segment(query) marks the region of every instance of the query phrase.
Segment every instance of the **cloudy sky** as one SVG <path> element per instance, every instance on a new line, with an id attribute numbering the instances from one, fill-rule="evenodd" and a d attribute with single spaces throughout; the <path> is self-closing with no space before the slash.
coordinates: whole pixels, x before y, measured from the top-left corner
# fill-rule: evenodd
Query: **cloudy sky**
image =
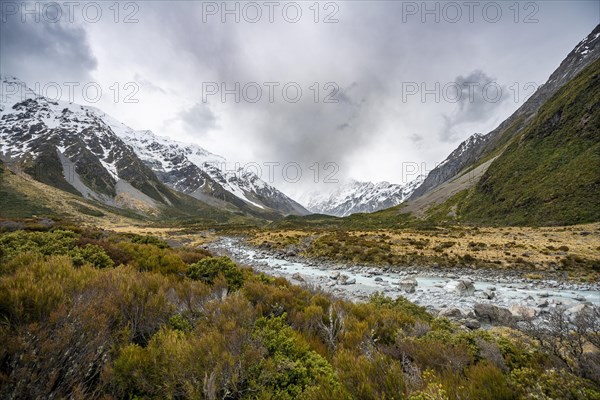
<path id="1" fill-rule="evenodd" d="M 97 106 L 135 129 L 150 129 L 159 135 L 200 145 L 237 163 L 262 166 L 262 177 L 298 199 L 308 191 L 333 187 L 332 180 L 354 179 L 403 183 L 432 168 L 473 132 L 487 133 L 510 115 L 600 21 L 600 1 L 476 2 L 412 2 L 390 1 L 257 2 L 143 1 L 126 2 L 24 3 L 1 0 L 0 73 L 16 76 L 50 97 L 57 96 L 56 86 L 62 88 L 60 98 Z M 303 176 L 298 182 L 298 165 Z"/>

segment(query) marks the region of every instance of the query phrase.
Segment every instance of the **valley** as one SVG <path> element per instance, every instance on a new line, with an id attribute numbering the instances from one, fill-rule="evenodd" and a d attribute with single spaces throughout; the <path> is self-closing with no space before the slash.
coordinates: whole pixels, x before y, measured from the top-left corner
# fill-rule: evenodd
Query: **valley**
<path id="1" fill-rule="evenodd" d="M 225 29 L 227 9 L 218 25 L 206 21 L 219 10 L 206 2 L 155 2 L 123 4 L 135 24 L 119 25 L 119 3 L 110 6 L 115 22 L 48 25 L 27 7 L 19 19 L 20 4 L 2 5 L 0 45 L 0 294 L 0 399 L 333 400 L 600 400 L 600 30 L 593 2 L 547 2 L 538 24 L 519 25 L 519 12 L 540 7 L 536 2 L 510 4 L 514 20 L 427 24 L 427 16 L 453 5 L 432 2 L 420 21 L 407 22 L 407 2 L 334 2 L 306 4 L 313 18 L 300 22 L 302 4 L 294 3 L 297 18 L 261 26 L 246 15 Z M 93 78 L 109 84 L 113 97 L 86 98 L 87 89 L 101 83 L 87 82 L 82 97 L 52 98 L 57 80 L 76 85 Z M 282 89 L 282 99 L 263 98 L 257 80 Z M 490 99 L 481 87 L 515 95 Z M 437 90 L 457 89 L 454 101 Z M 134 88 L 120 103 L 119 88 Z M 534 88 L 523 99 L 513 89 Z M 285 165 L 281 174 L 271 174 L 274 165 Z M 263 177 L 259 165 L 269 166 L 269 178 Z M 45 13 L 61 4 L 41 7 Z"/>

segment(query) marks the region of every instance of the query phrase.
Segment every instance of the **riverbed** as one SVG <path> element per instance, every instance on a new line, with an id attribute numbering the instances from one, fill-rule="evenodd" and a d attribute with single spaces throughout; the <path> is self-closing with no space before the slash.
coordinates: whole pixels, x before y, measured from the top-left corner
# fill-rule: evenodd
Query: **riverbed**
<path id="1" fill-rule="evenodd" d="M 348 265 L 279 254 L 258 249 L 245 244 L 241 238 L 224 237 L 210 244 L 209 248 L 215 253 L 227 255 L 237 262 L 269 275 L 286 278 L 296 284 L 316 286 L 327 292 L 352 301 L 364 301 L 377 291 L 393 298 L 403 296 L 414 303 L 425 307 L 434 314 L 451 315 L 460 318 L 474 318 L 473 309 L 476 304 L 489 304 L 508 309 L 514 313 L 523 312 L 540 317 L 558 306 L 568 313 L 576 313 L 587 307 L 600 307 L 600 283 L 577 283 L 547 279 L 529 279 L 522 277 L 518 271 L 499 271 L 464 268 L 449 269 L 420 267 L 400 267 L 384 268 L 372 266 Z M 464 282 L 471 289 L 461 291 L 456 288 L 457 282 Z"/>

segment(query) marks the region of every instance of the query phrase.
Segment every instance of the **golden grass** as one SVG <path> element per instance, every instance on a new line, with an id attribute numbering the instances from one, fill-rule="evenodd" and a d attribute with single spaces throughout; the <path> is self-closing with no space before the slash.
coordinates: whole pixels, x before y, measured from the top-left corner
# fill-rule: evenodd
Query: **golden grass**
<path id="1" fill-rule="evenodd" d="M 358 231 L 347 232 L 353 236 L 359 236 L 365 239 L 378 241 L 390 245 L 392 254 L 418 254 L 425 257 L 445 257 L 451 259 L 458 259 L 467 255 L 486 263 L 493 264 L 500 268 L 507 268 L 522 265 L 543 271 L 554 265 L 558 265 L 568 257 L 574 257 L 588 261 L 600 261 L 600 223 L 575 226 L 531 228 L 527 227 L 512 227 L 498 228 L 450 227 L 440 228 L 433 231 L 420 231 L 412 229 L 398 230 Z M 325 234 L 327 232 L 301 231 L 263 231 L 254 231 L 251 243 L 257 245 L 267 242 L 275 247 L 284 247 L 290 243 L 290 239 L 314 237 Z M 535 279 L 543 278 L 540 274 L 532 273 L 530 278 Z"/>

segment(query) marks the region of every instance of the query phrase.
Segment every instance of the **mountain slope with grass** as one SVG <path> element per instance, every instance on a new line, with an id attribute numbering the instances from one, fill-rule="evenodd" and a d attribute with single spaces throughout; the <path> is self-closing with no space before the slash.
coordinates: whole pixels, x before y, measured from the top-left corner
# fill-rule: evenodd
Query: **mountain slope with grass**
<path id="1" fill-rule="evenodd" d="M 600 58 L 600 24 L 571 51 L 556 70 L 552 73 L 547 82 L 543 85 L 514 113 L 491 132 L 486 135 L 475 134 L 465 141 L 441 163 L 429 173 L 426 179 L 411 195 L 410 200 L 414 200 L 421 197 L 461 175 L 467 171 L 498 155 L 512 139 L 522 133 L 537 115 L 539 109 L 566 84 L 578 75 L 582 71 Z"/>
<path id="2" fill-rule="evenodd" d="M 535 118 L 519 136 L 512 140 L 504 152 L 492 163 L 476 185 L 458 206 L 458 217 L 471 222 L 509 224 L 563 225 L 596 221 L 600 220 L 600 59 L 565 86 L 542 107 Z"/>
<path id="3" fill-rule="evenodd" d="M 8 165 L 0 160 L 0 219 L 15 219 L 36 217 L 60 220 L 64 219 L 79 223 L 106 227 L 148 225 L 152 223 L 186 225 L 199 223 L 212 226 L 227 224 L 238 225 L 253 225 L 260 224 L 261 220 L 244 215 L 240 212 L 233 212 L 212 207 L 196 200 L 184 194 L 172 192 L 178 202 L 178 207 L 163 207 L 158 214 L 149 214 L 127 208 L 111 206 L 92 199 L 87 199 L 77 194 L 68 192 L 36 180 L 28 174 L 12 165 Z"/>

